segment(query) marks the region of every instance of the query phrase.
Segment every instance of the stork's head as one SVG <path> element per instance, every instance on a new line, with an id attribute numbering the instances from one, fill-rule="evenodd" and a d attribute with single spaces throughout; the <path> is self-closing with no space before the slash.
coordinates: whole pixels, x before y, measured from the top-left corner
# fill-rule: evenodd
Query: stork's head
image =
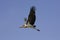
<path id="1" fill-rule="evenodd" d="M 19 28 L 32 28 L 36 26 L 32 25 L 28 22 L 26 25 L 26 23 Z"/>
<path id="2" fill-rule="evenodd" d="M 27 25 L 25 24 L 19 27 L 20 28 L 27 28 Z"/>

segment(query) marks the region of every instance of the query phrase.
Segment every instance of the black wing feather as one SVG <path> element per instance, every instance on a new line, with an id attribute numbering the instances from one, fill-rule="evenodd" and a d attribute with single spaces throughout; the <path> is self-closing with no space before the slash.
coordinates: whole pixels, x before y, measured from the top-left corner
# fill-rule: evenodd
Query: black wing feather
<path id="1" fill-rule="evenodd" d="M 28 16 L 28 21 L 32 26 L 34 24 L 36 19 L 35 12 L 35 7 L 33 6 L 32 8 L 31 6 L 30 13 Z"/>

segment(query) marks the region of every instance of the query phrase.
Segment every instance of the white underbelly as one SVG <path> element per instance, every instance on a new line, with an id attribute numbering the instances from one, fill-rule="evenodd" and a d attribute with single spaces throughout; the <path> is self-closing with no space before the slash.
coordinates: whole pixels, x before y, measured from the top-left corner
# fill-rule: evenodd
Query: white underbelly
<path id="1" fill-rule="evenodd" d="M 25 24 L 25 27 L 30 28 L 32 28 L 34 26 L 30 24 Z"/>

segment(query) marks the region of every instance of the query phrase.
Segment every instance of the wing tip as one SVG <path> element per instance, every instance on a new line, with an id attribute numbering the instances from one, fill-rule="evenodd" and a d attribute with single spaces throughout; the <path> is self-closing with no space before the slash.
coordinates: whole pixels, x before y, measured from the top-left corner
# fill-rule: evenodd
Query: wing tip
<path id="1" fill-rule="evenodd" d="M 35 6 L 32 6 L 31 8 L 32 10 L 36 10 Z"/>

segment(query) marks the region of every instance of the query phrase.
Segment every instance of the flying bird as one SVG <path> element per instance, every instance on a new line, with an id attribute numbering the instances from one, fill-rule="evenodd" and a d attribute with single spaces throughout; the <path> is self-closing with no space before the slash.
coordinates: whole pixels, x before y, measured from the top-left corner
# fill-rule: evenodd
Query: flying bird
<path id="1" fill-rule="evenodd" d="M 35 9 L 36 11 L 35 6 L 33 6 L 30 8 L 30 12 L 28 16 L 28 20 L 26 17 L 24 20 L 25 22 L 26 23 L 19 28 L 32 28 L 38 31 L 41 31 L 35 27 L 37 26 L 35 25 L 34 24 L 36 20 L 36 18 Z"/>

